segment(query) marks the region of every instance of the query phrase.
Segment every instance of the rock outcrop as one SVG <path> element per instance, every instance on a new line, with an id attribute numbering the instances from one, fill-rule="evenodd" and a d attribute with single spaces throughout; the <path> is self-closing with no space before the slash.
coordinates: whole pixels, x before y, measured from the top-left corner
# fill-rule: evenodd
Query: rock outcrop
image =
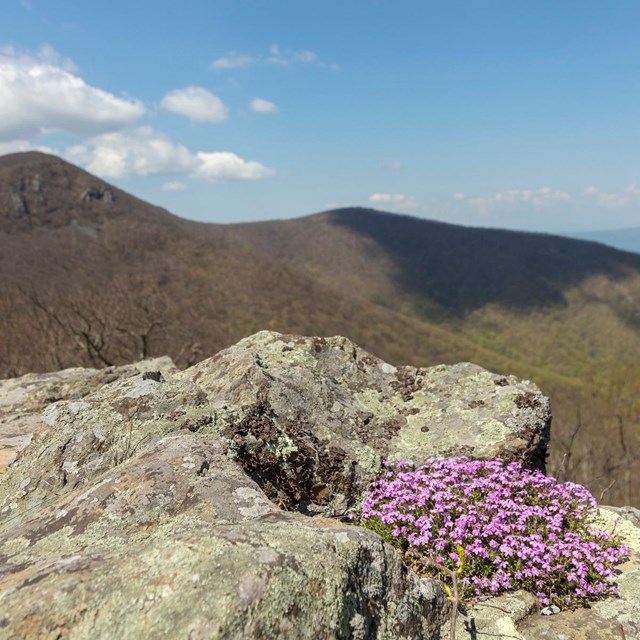
<path id="1" fill-rule="evenodd" d="M 417 578 L 375 533 L 346 523 L 347 516 L 356 513 L 370 482 L 379 475 L 383 459 L 420 461 L 435 454 L 520 459 L 528 466 L 543 469 L 550 425 L 550 404 L 531 383 L 496 375 L 470 364 L 425 368 L 393 367 L 363 351 L 345 338 L 304 338 L 263 331 L 185 371 L 177 371 L 167 359 L 103 371 L 73 370 L 0 382 L 2 446 L 17 450 L 0 484 L 0 638 L 409 638 L 439 638 L 449 607 L 439 582 Z"/>
<path id="2" fill-rule="evenodd" d="M 357 508 L 370 482 L 379 474 L 382 460 L 424 459 L 435 454 L 519 458 L 531 467 L 543 468 L 549 434 L 550 405 L 534 385 L 490 373 L 472 364 L 462 364 L 421 369 L 391 366 L 363 351 L 345 338 L 304 338 L 263 331 L 181 373 L 131 376 L 129 368 L 115 381 L 82 398 L 50 404 L 42 414 L 38 439 L 7 473 L 0 496 L 0 513 L 10 511 L 13 517 L 38 506 L 54 490 L 65 493 L 82 486 L 142 451 L 153 441 L 170 433 L 207 435 L 224 443 L 226 455 L 238 464 L 277 506 L 311 515 L 342 516 Z M 21 486 L 26 476 L 34 479 L 27 492 Z M 94 370 L 87 376 L 89 386 L 95 374 Z"/>
<path id="3" fill-rule="evenodd" d="M 8 465 L 20 451 L 28 445 L 35 434 L 41 430 L 41 414 L 48 405 L 62 400 L 77 401 L 106 385 L 119 379 L 139 375 L 147 371 L 176 372 L 177 370 L 170 358 L 164 357 L 142 361 L 136 364 L 96 369 L 74 368 L 52 373 L 29 374 L 19 378 L 0 380 L 0 476 L 4 473 Z"/>

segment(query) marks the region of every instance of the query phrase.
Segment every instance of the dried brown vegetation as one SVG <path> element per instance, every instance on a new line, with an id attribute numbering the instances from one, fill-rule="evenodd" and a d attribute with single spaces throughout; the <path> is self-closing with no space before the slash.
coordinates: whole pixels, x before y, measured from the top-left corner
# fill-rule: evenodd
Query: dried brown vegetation
<path id="1" fill-rule="evenodd" d="M 640 504 L 638 449 L 640 434 L 639 376 L 636 365 L 640 354 L 640 257 L 596 244 L 544 235 L 473 229 L 358 209 L 335 211 L 295 220 L 236 225 L 207 225 L 183 220 L 139 200 L 54 157 L 31 153 L 0 157 L 0 377 L 75 366 L 104 366 L 167 353 L 182 367 L 210 355 L 253 332 L 266 328 L 309 335 L 344 335 L 387 361 L 421 366 L 467 360 L 497 371 L 534 379 L 553 400 L 555 417 L 550 471 L 586 485 L 607 502 Z"/>

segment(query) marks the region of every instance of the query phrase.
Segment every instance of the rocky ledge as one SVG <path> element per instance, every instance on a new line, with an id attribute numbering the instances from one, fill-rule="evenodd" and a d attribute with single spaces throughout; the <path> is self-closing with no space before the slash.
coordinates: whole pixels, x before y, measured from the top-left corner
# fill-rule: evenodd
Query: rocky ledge
<path id="1" fill-rule="evenodd" d="M 470 363 L 426 368 L 394 367 L 361 350 L 346 338 L 309 338 L 261 332 L 185 371 L 178 371 L 167 358 L 98 371 L 78 369 L 0 381 L 0 458 L 9 466 L 0 480 L 0 638 L 188 638 L 192 639 L 279 638 L 407 639 L 444 637 L 449 606 L 439 582 L 418 578 L 374 532 L 347 524 L 348 516 L 357 512 L 370 482 L 380 474 L 382 460 L 423 460 L 435 454 L 516 459 L 543 470 L 550 429 L 550 405 L 534 384 L 490 373 Z M 634 551 L 620 578 L 621 597 L 580 613 L 583 627 L 619 635 L 578 635 L 569 613 L 542 621 L 528 595 L 503 596 L 507 604 L 477 616 L 459 630 L 458 638 L 545 638 L 618 637 L 639 638 L 637 582 L 640 532 L 633 509 L 617 515 Z"/>

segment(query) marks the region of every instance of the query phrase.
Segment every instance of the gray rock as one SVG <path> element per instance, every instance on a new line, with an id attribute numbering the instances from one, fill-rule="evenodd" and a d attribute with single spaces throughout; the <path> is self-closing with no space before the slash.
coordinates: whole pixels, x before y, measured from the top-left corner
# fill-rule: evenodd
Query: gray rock
<path id="1" fill-rule="evenodd" d="M 108 204 L 112 204 L 114 200 L 114 196 L 112 191 L 108 187 L 103 189 L 88 189 L 84 191 L 81 195 L 80 199 L 82 203 L 88 203 L 94 201 L 98 201 L 103 202 Z"/>
<path id="2" fill-rule="evenodd" d="M 456 640 L 525 640 L 518 630 L 518 625 L 530 615 L 538 615 L 538 600 L 533 594 L 522 590 L 492 598 L 469 609 L 468 615 L 459 616 L 456 627 Z M 449 638 L 450 628 L 448 621 L 442 628 L 443 637 Z"/>
<path id="3" fill-rule="evenodd" d="M 14 474 L 8 473 L 0 493 L 0 513 L 35 507 L 53 486 L 62 492 L 75 488 L 143 449 L 148 440 L 179 430 L 217 435 L 226 443 L 228 453 L 279 507 L 335 517 L 357 510 L 371 481 L 379 475 L 382 459 L 422 461 L 433 455 L 469 454 L 481 458 L 501 457 L 522 460 L 531 467 L 543 468 L 549 436 L 550 404 L 534 385 L 490 373 L 472 364 L 425 368 L 393 367 L 365 352 L 345 338 L 304 338 L 265 331 L 257 334 L 183 372 L 166 373 L 163 384 L 140 376 L 122 376 L 84 399 L 84 403 L 58 402 L 48 406 L 43 415 L 45 425 L 24 460 L 20 458 Z M 11 489 L 32 464 L 47 481 L 20 500 Z M 105 440 L 98 443 L 95 432 L 103 433 Z"/>
<path id="4" fill-rule="evenodd" d="M 533 384 L 495 375 L 471 364 L 427 368 L 393 367 L 363 351 L 345 338 L 304 338 L 263 331 L 183 372 L 154 364 L 143 373 L 138 365 L 98 382 L 96 372 L 64 374 L 78 380 L 59 393 L 45 392 L 44 378 L 5 382 L 19 406 L 38 424 L 23 422 L 32 436 L 0 481 L 0 638 L 60 637 L 69 638 L 437 638 L 448 609 L 440 583 L 417 578 L 375 533 L 339 521 L 345 514 L 357 512 L 370 482 L 380 474 L 382 459 L 422 461 L 433 454 L 520 459 L 530 466 L 543 469 L 549 433 L 550 405 Z"/>
<path id="5" fill-rule="evenodd" d="M 42 428 L 41 415 L 44 408 L 57 401 L 79 399 L 111 382 L 121 378 L 133 376 L 145 371 L 155 370 L 164 371 L 175 371 L 176 367 L 168 356 L 143 361 L 136 364 L 98 369 L 73 368 L 52 373 L 28 374 L 19 378 L 0 380 L 0 476 L 4 473 L 10 461 L 31 441 L 33 434 Z"/>
<path id="6" fill-rule="evenodd" d="M 144 451 L 98 477 L 89 485 L 42 505 L 37 515 L 0 536 L 0 638 L 62 637 L 67 638 L 345 638 L 370 638 L 407 639 L 436 637 L 447 610 L 444 593 L 439 583 L 425 584 L 405 567 L 396 552 L 371 531 L 320 517 L 311 518 L 278 509 L 236 463 L 229 460 L 219 438 L 186 432 L 151 441 Z"/>

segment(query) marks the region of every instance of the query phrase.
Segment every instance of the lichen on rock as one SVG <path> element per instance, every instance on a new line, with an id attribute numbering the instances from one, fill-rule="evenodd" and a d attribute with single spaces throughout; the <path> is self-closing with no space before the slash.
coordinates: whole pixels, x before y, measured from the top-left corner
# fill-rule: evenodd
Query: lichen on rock
<path id="1" fill-rule="evenodd" d="M 441 584 L 419 579 L 376 534 L 341 521 L 358 510 L 371 481 L 380 475 L 382 461 L 412 458 L 418 463 L 434 454 L 514 458 L 533 468 L 544 468 L 550 421 L 549 402 L 533 384 L 492 374 L 472 364 L 419 368 L 390 366 L 342 337 L 310 338 L 261 332 L 182 372 L 165 365 L 161 375 L 145 375 L 135 365 L 78 393 L 61 391 L 44 400 L 26 386 L 24 398 L 1 416 L 6 422 L 14 414 L 28 415 L 21 428 L 32 435 L 0 481 L 0 638 L 59 637 L 71 638 L 152 637 L 181 638 L 437 638 L 449 609 Z M 96 375 L 75 370 L 77 379 L 97 380 Z M 4 381 L 5 388 L 28 382 Z M 35 377 L 33 389 L 43 388 Z"/>

